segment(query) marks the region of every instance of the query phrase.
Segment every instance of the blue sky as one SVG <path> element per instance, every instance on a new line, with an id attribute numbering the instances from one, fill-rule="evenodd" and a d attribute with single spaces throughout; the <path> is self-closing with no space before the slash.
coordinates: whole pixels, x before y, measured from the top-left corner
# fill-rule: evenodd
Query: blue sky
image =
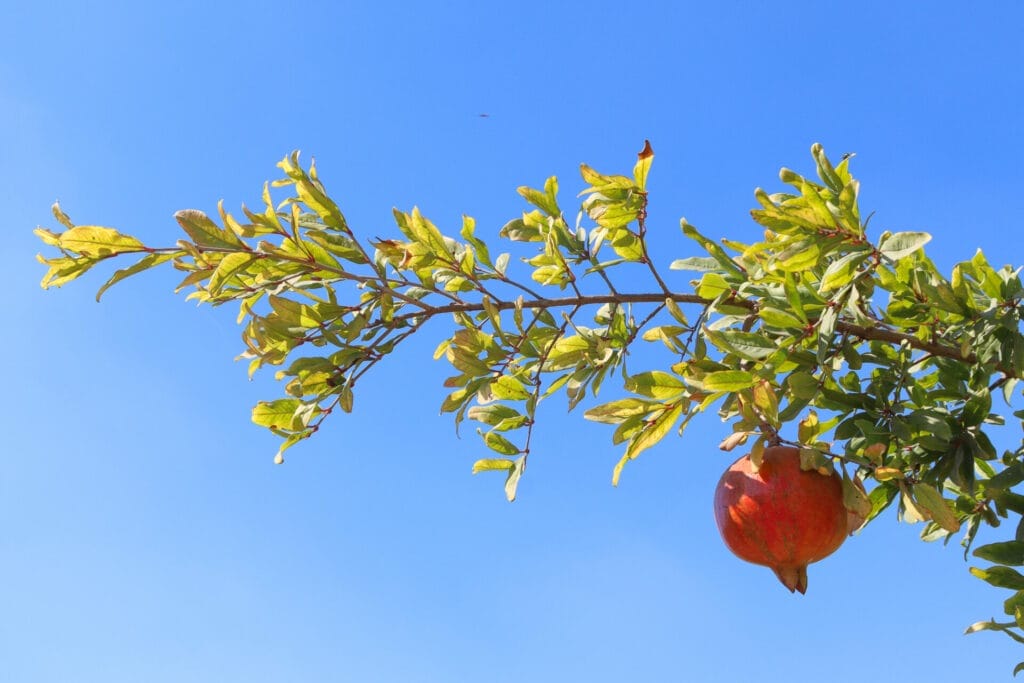
<path id="1" fill-rule="evenodd" d="M 726 429 L 713 415 L 634 462 L 616 490 L 608 482 L 619 453 L 606 430 L 549 401 L 517 503 L 506 504 L 497 481 L 468 475 L 481 446 L 437 414 L 447 368 L 429 357 L 445 330 L 435 325 L 360 385 L 355 408 L 274 468 L 275 439 L 249 423 L 249 407 L 279 392 L 269 373 L 247 383 L 233 310 L 199 309 L 172 294 L 173 273 L 149 273 L 92 302 L 102 275 L 43 293 L 32 227 L 52 224 L 48 206 L 57 198 L 77 222 L 111 225 L 162 245 L 177 240 L 174 210 L 255 203 L 276 162 L 295 147 L 316 156 L 322 177 L 358 231 L 394 234 L 390 210 L 417 206 L 449 232 L 467 212 L 487 237 L 522 209 L 514 187 L 559 175 L 566 199 L 580 188 L 575 171 L 581 161 L 608 172 L 628 172 L 645 137 L 657 154 L 650 182 L 652 241 L 662 263 L 696 253 L 676 228 L 682 214 L 712 237 L 749 238 L 753 187 L 777 188 L 780 165 L 810 173 L 809 146 L 819 140 L 834 157 L 851 150 L 873 228 L 932 232 L 931 255 L 945 269 L 982 247 L 996 263 L 1022 263 L 1024 73 L 1019 43 L 1024 11 L 1016 3 L 930 3 L 925 10 L 885 3 L 301 3 L 23 3 L 8 9 L 0 33 L 0 191 L 5 212 L 6 321 L 0 347 L 6 367 L 4 464 L 0 474 L 0 678 L 14 682 L 227 681 L 586 681 L 1003 680 L 1024 651 L 994 633 L 962 637 L 963 627 L 999 612 L 1003 595 L 969 576 L 958 548 L 923 544 L 890 513 L 811 571 L 808 595 L 792 596 L 764 569 L 739 562 L 720 544 L 710 511 L 714 483 L 733 457 L 715 448 Z"/>

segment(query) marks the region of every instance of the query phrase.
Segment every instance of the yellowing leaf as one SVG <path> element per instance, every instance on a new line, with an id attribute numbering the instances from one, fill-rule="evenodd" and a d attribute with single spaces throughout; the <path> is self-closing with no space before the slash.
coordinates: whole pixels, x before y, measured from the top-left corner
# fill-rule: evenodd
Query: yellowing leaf
<path id="1" fill-rule="evenodd" d="M 174 217 L 181 227 L 191 238 L 196 245 L 200 247 L 229 248 L 237 248 L 242 246 L 242 242 L 234 233 L 219 227 L 203 212 L 196 210 L 182 210 L 175 213 Z"/>
<path id="2" fill-rule="evenodd" d="M 279 399 L 268 402 L 260 402 L 253 408 L 251 419 L 255 424 L 273 429 L 292 429 L 296 414 L 302 406 L 302 401 L 295 398 Z"/>
<path id="3" fill-rule="evenodd" d="M 646 186 L 646 180 L 652 164 L 654 156 L 653 150 L 650 144 L 649 140 L 645 140 L 643 149 L 638 154 L 638 159 L 634 168 L 634 180 L 640 190 L 644 190 Z"/>
<path id="4" fill-rule="evenodd" d="M 94 226 L 78 226 L 59 234 L 59 244 L 62 249 L 94 258 L 101 258 L 118 254 L 144 251 L 145 247 L 140 241 L 133 237 L 119 233 L 116 229 Z"/>
<path id="5" fill-rule="evenodd" d="M 98 262 L 90 257 L 61 257 L 49 259 L 37 254 L 37 260 L 49 267 L 40 284 L 43 289 L 51 287 L 58 287 L 82 275 Z"/>
<path id="6" fill-rule="evenodd" d="M 879 467 L 874 470 L 874 478 L 878 481 L 885 481 L 895 479 L 903 479 L 903 473 L 900 469 L 892 467 Z"/>
<path id="7" fill-rule="evenodd" d="M 874 443 L 864 449 L 864 456 L 870 461 L 875 464 L 880 464 L 884 455 L 887 453 L 887 445 L 883 443 Z"/>
<path id="8" fill-rule="evenodd" d="M 767 380 L 763 380 L 754 385 L 753 392 L 754 404 L 760 411 L 763 418 L 772 426 L 777 428 L 779 426 L 778 409 L 779 405 L 777 396 L 771 384 Z"/>
<path id="9" fill-rule="evenodd" d="M 478 459 L 473 465 L 472 470 L 473 475 L 486 471 L 507 471 L 513 469 L 515 465 L 514 461 L 505 459 L 495 458 Z"/>
<path id="10" fill-rule="evenodd" d="M 866 493 L 863 485 L 859 480 L 853 479 L 843 470 L 842 484 L 843 488 L 843 502 L 848 512 L 848 533 L 852 534 L 863 526 L 873 510 L 872 502 Z"/>

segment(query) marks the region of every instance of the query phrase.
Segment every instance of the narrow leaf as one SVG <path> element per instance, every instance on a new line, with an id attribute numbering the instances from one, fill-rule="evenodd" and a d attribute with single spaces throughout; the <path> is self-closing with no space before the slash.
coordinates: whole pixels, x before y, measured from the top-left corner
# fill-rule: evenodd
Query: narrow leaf
<path id="1" fill-rule="evenodd" d="M 1018 541 L 1014 541 L 998 542 L 989 544 L 976 548 L 972 554 L 981 559 L 1004 565 L 1019 566 L 1024 565 L 1024 541 Z"/>
<path id="2" fill-rule="evenodd" d="M 682 413 L 683 403 L 677 403 L 670 409 L 665 411 L 631 440 L 627 448 L 626 454 L 630 459 L 634 459 L 643 451 L 658 443 L 672 428 Z"/>
<path id="3" fill-rule="evenodd" d="M 181 254 L 181 252 L 166 252 L 164 253 L 152 253 L 145 256 L 133 265 L 129 267 L 117 270 L 97 292 L 95 301 L 99 302 L 104 292 L 118 282 L 128 277 L 158 265 L 172 259 Z"/>

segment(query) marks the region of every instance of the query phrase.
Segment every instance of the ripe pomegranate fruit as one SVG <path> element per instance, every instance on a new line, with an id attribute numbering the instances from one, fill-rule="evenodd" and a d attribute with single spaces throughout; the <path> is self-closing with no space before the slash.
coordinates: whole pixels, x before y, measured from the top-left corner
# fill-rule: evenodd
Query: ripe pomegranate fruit
<path id="1" fill-rule="evenodd" d="M 722 476 L 715 491 L 714 502 L 715 519 L 721 535 L 728 548 L 741 559 L 772 568 L 779 579 L 791 592 L 798 590 L 803 594 L 807 587 L 807 565 L 831 554 L 841 546 L 848 533 L 848 513 L 843 503 L 842 480 L 835 471 L 827 475 L 801 469 L 799 448 L 776 446 L 765 449 L 760 468 L 755 473 L 749 456 L 740 457 Z"/>

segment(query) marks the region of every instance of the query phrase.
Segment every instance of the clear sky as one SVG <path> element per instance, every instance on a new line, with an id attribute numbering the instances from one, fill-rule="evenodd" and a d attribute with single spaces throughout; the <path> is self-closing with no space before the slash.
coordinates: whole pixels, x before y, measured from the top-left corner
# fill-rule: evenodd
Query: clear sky
<path id="1" fill-rule="evenodd" d="M 514 187 L 559 175 L 566 200 L 581 188 L 575 169 L 583 161 L 608 172 L 628 172 L 645 137 L 655 146 L 650 221 L 660 262 L 697 254 L 676 228 L 682 214 L 712 237 L 750 238 L 754 187 L 779 188 L 779 166 L 811 173 L 809 146 L 819 140 L 833 156 L 855 151 L 864 212 L 875 210 L 872 228 L 931 232 L 930 252 L 944 270 L 982 247 L 996 263 L 1024 263 L 1022 6 L 1017 3 L 465 2 L 9 2 L 0 29 L 0 187 L 4 211 L 3 455 L 0 471 L 0 680 L 13 683 L 346 681 L 404 683 L 442 681 L 1005 681 L 1024 650 L 998 634 L 960 635 L 967 624 L 999 614 L 1004 594 L 969 576 L 958 546 L 926 545 L 891 512 L 811 571 L 808 595 L 789 595 L 767 570 L 737 561 L 720 543 L 710 511 L 716 477 L 734 457 L 715 448 L 727 428 L 712 415 L 642 456 L 612 489 L 609 474 L 620 453 L 607 430 L 549 401 L 517 503 L 505 503 L 498 479 L 468 474 L 482 448 L 471 433 L 456 439 L 450 419 L 437 413 L 448 368 L 429 356 L 445 329 L 437 325 L 361 384 L 354 415 L 339 418 L 279 467 L 271 465 L 276 439 L 248 421 L 252 403 L 279 395 L 270 373 L 247 382 L 234 310 L 199 308 L 173 295 L 174 273 L 151 272 L 92 301 L 102 273 L 49 293 L 40 291 L 34 226 L 53 224 L 48 207 L 57 198 L 78 223 L 111 225 L 161 245 L 177 240 L 174 210 L 257 203 L 263 180 L 277 176 L 276 162 L 293 148 L 316 156 L 322 177 L 362 234 L 393 235 L 390 207 L 419 207 L 450 233 L 467 212 L 487 237 L 523 209 Z"/>

